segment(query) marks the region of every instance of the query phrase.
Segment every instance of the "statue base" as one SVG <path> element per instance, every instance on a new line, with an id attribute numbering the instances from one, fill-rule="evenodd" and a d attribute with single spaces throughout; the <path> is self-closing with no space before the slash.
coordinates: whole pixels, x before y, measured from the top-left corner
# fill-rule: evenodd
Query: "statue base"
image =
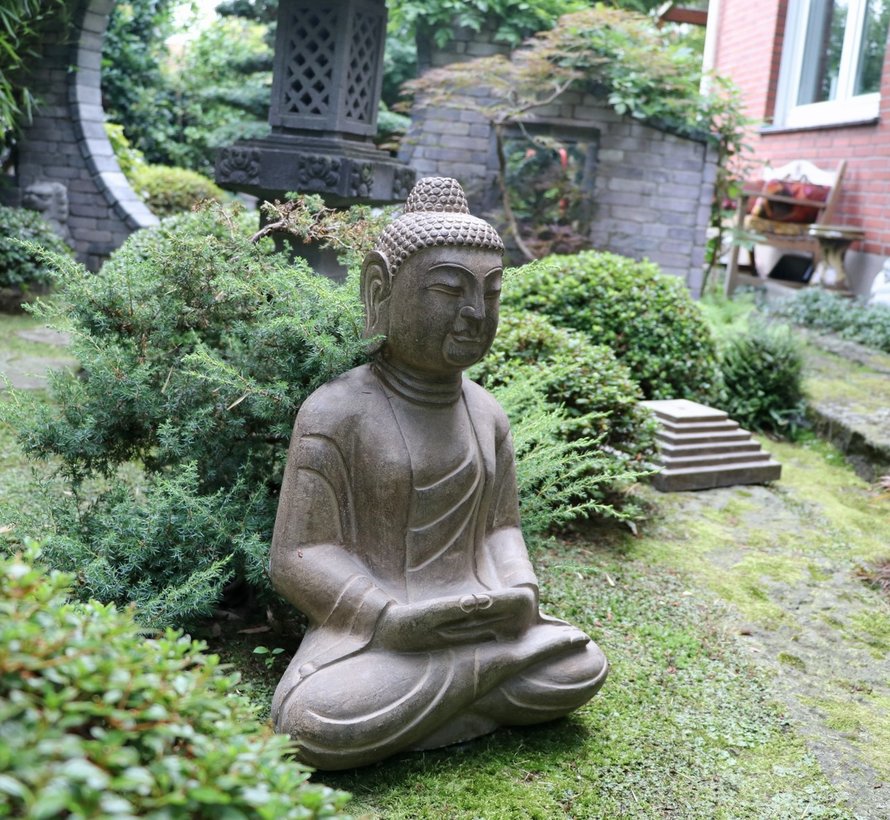
<path id="1" fill-rule="evenodd" d="M 346 207 L 357 204 L 384 205 L 404 202 L 415 182 L 416 172 L 377 148 L 372 143 L 335 136 L 330 137 L 288 133 L 274 133 L 264 138 L 240 141 L 219 150 L 215 168 L 215 181 L 225 189 L 247 193 L 265 200 L 280 199 L 289 192 L 321 195 L 329 207 Z"/>

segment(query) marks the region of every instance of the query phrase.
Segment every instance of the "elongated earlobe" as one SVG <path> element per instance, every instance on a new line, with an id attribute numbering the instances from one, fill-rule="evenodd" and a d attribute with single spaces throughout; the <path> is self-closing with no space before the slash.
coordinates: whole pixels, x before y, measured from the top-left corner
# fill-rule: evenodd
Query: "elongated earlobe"
<path id="1" fill-rule="evenodd" d="M 377 251 L 372 251 L 365 258 L 362 269 L 361 282 L 361 295 L 365 310 L 365 321 L 364 338 L 368 339 L 378 336 L 385 336 L 388 331 L 388 306 L 391 293 L 391 281 L 386 258 Z M 380 345 L 376 345 L 371 352 L 376 352 Z"/>

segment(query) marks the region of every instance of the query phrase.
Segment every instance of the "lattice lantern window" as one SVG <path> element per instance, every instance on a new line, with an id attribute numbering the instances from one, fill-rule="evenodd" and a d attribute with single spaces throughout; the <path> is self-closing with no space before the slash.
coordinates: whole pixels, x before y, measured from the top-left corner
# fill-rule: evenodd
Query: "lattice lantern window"
<path id="1" fill-rule="evenodd" d="M 306 0 L 283 0 L 279 5 L 270 123 L 275 131 L 334 132 L 371 136 L 376 132 L 377 107 L 380 93 L 386 18 L 385 3 L 371 0 L 329 0 L 325 3 Z"/>

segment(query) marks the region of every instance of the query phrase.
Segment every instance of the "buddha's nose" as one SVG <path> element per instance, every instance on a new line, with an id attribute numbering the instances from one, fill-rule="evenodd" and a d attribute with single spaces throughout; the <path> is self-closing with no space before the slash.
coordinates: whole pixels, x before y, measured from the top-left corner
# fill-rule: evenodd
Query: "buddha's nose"
<path id="1" fill-rule="evenodd" d="M 484 300 L 479 300 L 479 304 L 469 304 L 462 307 L 459 312 L 459 316 L 463 319 L 471 321 L 480 321 L 485 318 L 485 305 Z"/>

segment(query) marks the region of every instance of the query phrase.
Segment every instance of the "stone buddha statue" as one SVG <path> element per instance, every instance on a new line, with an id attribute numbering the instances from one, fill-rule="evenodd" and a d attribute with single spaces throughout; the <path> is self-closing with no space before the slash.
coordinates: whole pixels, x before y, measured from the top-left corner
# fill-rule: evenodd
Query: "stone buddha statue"
<path id="1" fill-rule="evenodd" d="M 355 368 L 318 389 L 301 406 L 291 441 L 272 543 L 271 576 L 275 589 L 309 617 L 309 630 L 274 694 L 272 714 L 277 732 L 290 734 L 299 744 L 301 760 L 327 771 L 365 765 L 402 751 L 435 748 L 477 737 L 503 726 L 536 724 L 563 716 L 590 700 L 607 676 L 604 654 L 582 631 L 539 612 L 537 583 L 520 530 L 514 459 L 508 421 L 501 407 L 483 388 L 464 377 L 462 372 L 486 354 L 496 334 L 504 247 L 497 233 L 485 222 L 470 215 L 463 192 L 456 180 L 426 177 L 412 190 L 403 213 L 387 227 L 363 263 L 362 287 L 368 337 L 383 337 L 371 364 Z"/>

